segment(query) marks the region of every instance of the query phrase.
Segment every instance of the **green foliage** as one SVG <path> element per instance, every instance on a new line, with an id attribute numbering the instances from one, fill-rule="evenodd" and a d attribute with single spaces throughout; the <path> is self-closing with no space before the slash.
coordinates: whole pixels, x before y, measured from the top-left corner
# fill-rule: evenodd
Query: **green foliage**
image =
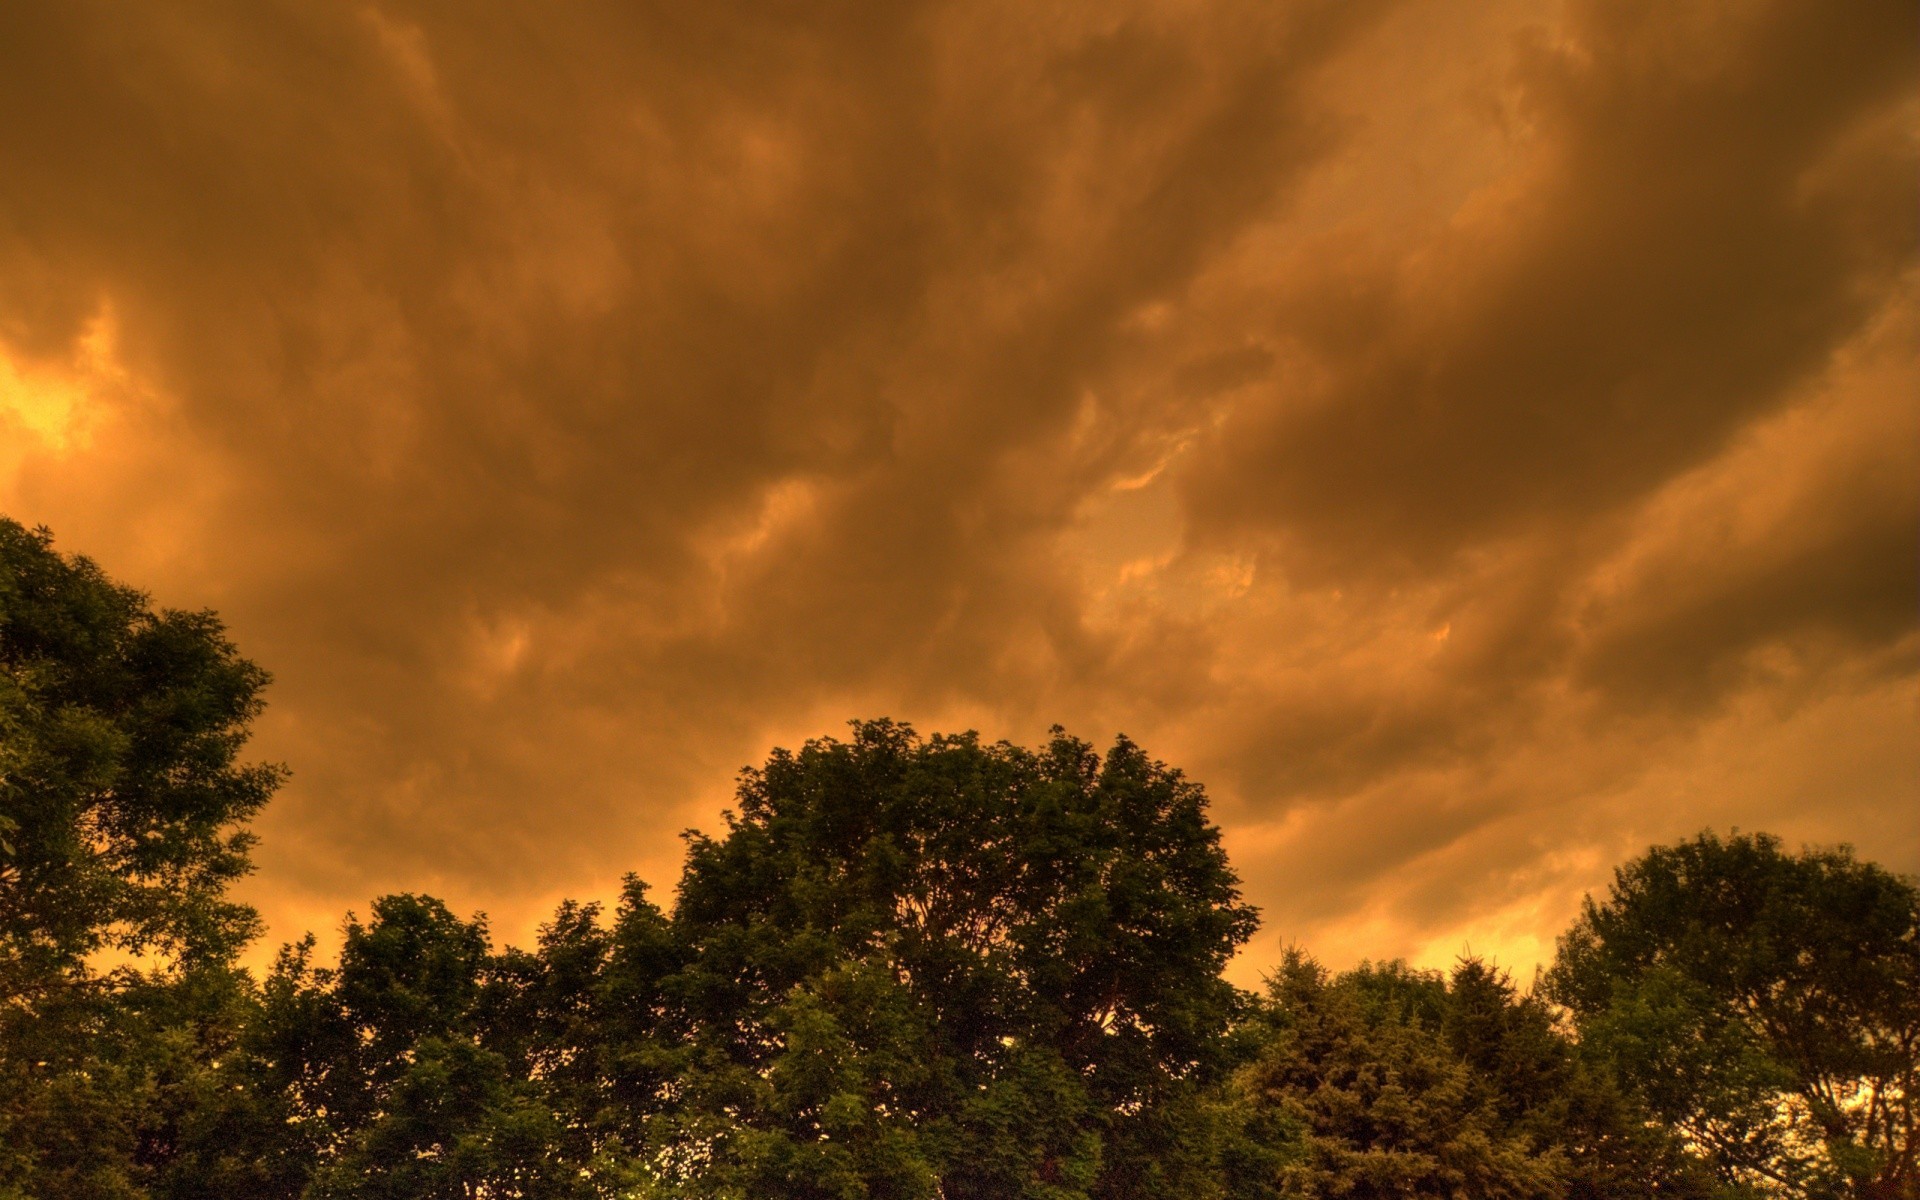
<path id="1" fill-rule="evenodd" d="M 1773 837 L 1704 835 L 1676 846 L 1657 848 L 1619 870 L 1605 904 L 1591 902 L 1564 939 L 1550 981 L 1552 995 L 1574 1012 L 1585 1050 L 1702 1150 L 1726 1182 L 1768 1195 L 1910 1197 L 1920 1190 L 1920 1169 L 1915 1162 L 1916 1083 L 1920 1081 L 1920 892 L 1912 882 L 1855 859 L 1846 848 L 1787 854 Z"/>
<path id="2" fill-rule="evenodd" d="M 1266 1015 L 1272 1034 L 1256 1060 L 1242 1071 L 1235 1084 L 1252 1112 L 1273 1111 L 1276 1126 L 1298 1130 L 1294 1151 L 1280 1160 L 1276 1174 L 1251 1195 L 1351 1198 L 1394 1196 L 1543 1198 L 1557 1195 L 1565 1173 L 1564 1155 L 1501 1117 L 1501 1097 L 1486 1076 L 1453 1050 L 1446 1035 L 1452 1001 L 1443 979 L 1393 966 L 1365 968 L 1331 981 L 1322 969 L 1295 951 L 1270 984 Z"/>
<path id="3" fill-rule="evenodd" d="M 1912 1200 L 1920 1191 L 1913 1141 L 1920 1032 L 1920 897 L 1914 884 L 1835 849 L 1787 855 L 1771 837 L 1700 837 L 1630 862 L 1566 935 L 1545 989 L 1529 994 L 1488 964 L 1466 960 L 1447 976 L 1384 963 L 1334 976 L 1294 951 L 1260 998 L 1240 994 L 1220 976 L 1254 928 L 1199 788 L 1122 738 L 1104 756 L 1060 731 L 1036 750 L 871 721 L 745 772 L 724 837 L 693 836 L 671 913 L 630 877 L 615 911 L 564 903 L 529 950 L 493 948 L 482 919 L 460 920 L 430 896 L 388 895 L 347 924 L 337 965 L 316 965 L 311 938 L 287 948 L 261 984 L 233 964 L 257 923 L 224 889 L 247 868 L 246 821 L 274 790 L 280 771 L 237 761 L 266 676 L 228 645 L 213 615 L 162 612 L 34 533 L 0 520 L 0 1200 L 389 1200 L 478 1196 L 550 1200 L 1069 1200 L 1455 1197 L 1479 1200 L 1753 1200 L 1767 1196 Z"/>
<path id="4" fill-rule="evenodd" d="M 224 887 L 248 869 L 246 821 L 268 799 L 280 779 L 280 770 L 237 761 L 267 675 L 235 652 L 213 614 L 150 610 L 144 595 L 109 581 L 90 561 L 57 554 L 47 536 L 0 518 L 0 1195 L 129 1196 L 174 1188 L 183 1170 L 212 1169 L 192 1144 L 217 1086 L 211 1064 L 245 1015 L 248 984 L 227 965 L 258 925 L 251 910 L 224 897 Z"/>
<path id="5" fill-rule="evenodd" d="M 217 959 L 242 945 L 256 930 L 254 914 L 220 895 L 225 885 L 245 872 L 251 836 L 238 827 L 266 802 L 281 777 L 277 768 L 236 763 L 267 675 L 235 652 L 213 614 L 149 610 L 144 595 L 108 581 L 90 561 L 59 556 L 47 537 L 0 518 L 0 814 L 5 821 L 0 863 L 0 995 L 27 999 L 74 978 L 88 956 L 102 950 Z"/>
<path id="6" fill-rule="evenodd" d="M 1460 961 L 1448 980 L 1440 1033 L 1471 1073 L 1472 1091 L 1500 1126 L 1560 1160 L 1566 1194 L 1579 1200 L 1627 1200 L 1650 1195 L 1704 1199 L 1715 1191 L 1701 1163 L 1606 1071 L 1583 1057 L 1563 1033 L 1559 1015 L 1540 993 L 1521 994 L 1506 974 L 1476 959 Z"/>
<path id="7" fill-rule="evenodd" d="M 290 1193 L 323 1200 L 388 1200 L 483 1195 L 548 1199 L 590 1195 L 584 1164 L 566 1153 L 562 1116 L 554 1112 L 523 1058 L 515 1059 L 516 1035 L 496 1036 L 487 991 L 515 985 L 498 977 L 483 923 L 460 921 L 433 899 L 395 894 L 377 901 L 369 924 L 349 919 L 338 968 L 313 968 L 310 942 L 284 952 L 265 986 L 261 1014 L 250 1034 L 243 1074 L 250 1092 L 272 1098 L 282 1135 L 274 1154 L 288 1169 L 277 1173 Z"/>
<path id="8" fill-rule="evenodd" d="M 1519 993 L 1504 974 L 1477 960 L 1464 960 L 1448 978 L 1396 964 L 1368 965 L 1335 978 L 1298 950 L 1289 952 L 1254 1019 L 1239 1035 L 1253 1046 L 1251 1059 L 1231 1080 L 1228 1111 L 1235 1124 L 1220 1153 L 1221 1175 L 1233 1197 L 1543 1197 L 1706 1196 L 1706 1181 L 1687 1154 L 1578 1060 L 1543 1000 Z"/>
<path id="9" fill-rule="evenodd" d="M 851 742 L 819 741 L 743 777 L 740 810 L 723 839 L 693 838 L 674 914 L 664 915 L 632 880 L 609 927 L 593 906 L 563 905 L 532 951 L 492 952 L 480 923 L 460 921 L 427 897 L 382 898 L 367 925 L 350 920 L 338 967 L 315 967 L 308 946 L 290 948 L 267 983 L 235 1074 L 269 1137 L 273 1194 L 321 1197 L 646 1195 L 752 1197 L 1124 1197 L 1164 1189 L 1204 1195 L 1211 1157 L 1182 1149 L 1187 1134 L 1206 1133 L 1225 1059 L 1222 1035 L 1240 1000 L 1219 972 L 1252 926 L 1196 788 L 1123 741 L 1104 758 L 1061 734 L 1039 753 L 966 737 L 922 739 L 902 725 L 859 725 Z"/>
<path id="10" fill-rule="evenodd" d="M 1122 739 L 1104 758 L 1060 732 L 1038 752 L 964 736 L 923 739 L 903 724 L 856 723 L 852 741 L 819 740 L 745 775 L 725 839 L 693 838 L 671 927 L 684 961 L 669 981 L 684 1055 L 678 1098 L 664 1121 L 677 1143 L 701 1146 L 698 1171 L 672 1166 L 668 1181 L 695 1194 L 776 1196 L 1123 1197 L 1160 1186 L 1146 1150 L 1221 1065 L 1219 1040 L 1238 999 L 1219 971 L 1253 929 L 1198 788 Z"/>

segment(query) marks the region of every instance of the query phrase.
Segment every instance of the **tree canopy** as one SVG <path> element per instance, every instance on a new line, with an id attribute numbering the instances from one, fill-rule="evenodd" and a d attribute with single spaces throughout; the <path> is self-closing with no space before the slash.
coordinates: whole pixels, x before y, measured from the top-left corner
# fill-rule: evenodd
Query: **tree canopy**
<path id="1" fill-rule="evenodd" d="M 207 1028 L 233 1017 L 245 999 L 232 957 L 258 930 L 253 911 L 225 896 L 226 885 L 249 869 L 246 821 L 269 799 L 281 776 L 277 767 L 245 764 L 238 759 L 268 676 L 237 653 L 213 614 L 151 609 L 144 594 L 111 581 L 92 563 L 56 553 L 48 535 L 0 518 L 0 1191 L 37 1181 L 20 1193 L 71 1196 L 136 1194 L 171 1147 L 179 1120 L 208 1083 L 207 1052 L 224 1036 Z"/>
<path id="2" fill-rule="evenodd" d="M 1562 940 L 1549 991 L 1578 1021 L 1583 1044 L 1641 1096 L 1656 1117 L 1684 1131 L 1728 1182 L 1810 1196 L 1907 1197 L 1920 1188 L 1914 1137 L 1920 1106 L 1920 888 L 1841 849 L 1812 849 L 1792 855 L 1768 835 L 1708 835 L 1656 849 L 1620 869 L 1604 902 L 1589 899 L 1581 916 Z"/>
<path id="3" fill-rule="evenodd" d="M 97 951 L 158 952 L 181 959 L 219 959 L 256 933 L 253 913 L 224 897 L 224 886 L 246 871 L 252 836 L 240 827 L 268 800 L 280 780 L 277 768 L 236 761 L 268 675 L 238 654 L 211 613 L 154 612 L 140 592 L 111 582 L 91 562 L 55 553 L 48 535 L 0 518 L 0 856 L 0 987 L 8 998 L 27 999 L 72 981 Z"/>
<path id="4" fill-rule="evenodd" d="M 1152 1150 L 1172 1132 L 1155 1127 L 1222 1066 L 1220 1042 L 1237 1000 L 1219 972 L 1255 927 L 1206 812 L 1202 789 L 1121 738 L 1104 757 L 1059 730 L 1038 752 L 964 736 L 921 738 L 904 724 L 856 723 L 851 740 L 818 739 L 745 775 L 725 838 L 692 840 L 673 924 L 686 960 L 674 983 L 691 1049 L 715 1074 L 700 1086 L 730 1089 L 741 1101 L 714 1130 L 715 1153 L 760 1193 L 770 1184 L 761 1173 L 837 1175 L 863 1153 L 893 1164 L 899 1194 L 957 1197 L 1061 1194 L 1061 1189 L 1122 1197 L 1158 1188 L 1168 1162 Z M 904 1143 L 884 1130 L 912 1129 Z"/>
<path id="5" fill-rule="evenodd" d="M 484 916 L 460 917 L 430 895 L 388 894 L 345 920 L 338 959 L 319 962 L 311 936 L 285 948 L 262 980 L 236 964 L 258 921 L 225 891 L 248 868 L 246 827 L 282 774 L 240 758 L 267 676 L 236 653 L 214 615 L 166 611 L 22 527 L 0 521 L 0 1200 L 524 1198 L 528 1200 L 1072 1200 L 1452 1197 L 1461 1200 L 1818 1197 L 1915 1200 L 1914 1079 L 1920 1068 L 1920 913 L 1915 883 L 1835 847 L 1789 852 L 1767 835 L 1700 836 L 1627 862 L 1566 933 L 1553 968 L 1531 988 L 1470 957 L 1445 974 L 1381 961 L 1336 974 L 1294 948 L 1260 993 L 1241 992 L 1222 973 L 1256 929 L 1199 786 L 1122 736 L 1102 751 L 1057 729 L 1034 748 L 868 720 L 745 770 L 722 831 L 691 835 L 671 906 L 630 876 L 613 906 L 564 902 L 528 948 L 495 946 Z"/>

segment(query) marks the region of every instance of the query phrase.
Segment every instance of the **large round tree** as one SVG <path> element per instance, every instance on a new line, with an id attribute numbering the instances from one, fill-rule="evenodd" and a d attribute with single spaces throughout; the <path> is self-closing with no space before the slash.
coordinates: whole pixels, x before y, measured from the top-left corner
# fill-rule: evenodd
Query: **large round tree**
<path id="1" fill-rule="evenodd" d="M 1660 1119 L 1683 1132 L 1730 1183 L 1766 1194 L 1905 1200 L 1920 1191 L 1915 1135 L 1920 1103 L 1920 887 L 1840 848 L 1789 853 L 1770 835 L 1703 836 L 1657 849 L 1620 868 L 1606 900 L 1592 901 L 1561 942 L 1549 989 L 1578 1021 L 1584 1049 L 1617 1073 Z"/>
<path id="2" fill-rule="evenodd" d="M 1036 751 L 965 735 L 922 738 L 902 723 L 856 723 L 851 740 L 818 740 L 744 775 L 725 837 L 694 837 L 672 922 L 681 962 L 663 993 L 687 1055 L 660 1129 L 669 1174 L 696 1191 L 763 1196 L 1050 1197 L 1182 1194 L 1202 1088 L 1214 1075 L 1236 993 L 1219 972 L 1256 925 L 1207 816 L 1203 790 L 1122 738 L 1104 755 L 1060 732 Z"/>

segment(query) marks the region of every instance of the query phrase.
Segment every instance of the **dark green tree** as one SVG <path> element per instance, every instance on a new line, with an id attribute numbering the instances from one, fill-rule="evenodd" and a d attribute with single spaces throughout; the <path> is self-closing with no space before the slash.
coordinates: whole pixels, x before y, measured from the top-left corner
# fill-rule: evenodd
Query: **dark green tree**
<path id="1" fill-rule="evenodd" d="M 649 1070 L 664 1046 L 680 1057 L 652 1132 L 664 1185 L 692 1194 L 768 1196 L 1124 1197 L 1188 1187 L 1175 1146 L 1221 1065 L 1221 1035 L 1238 1001 L 1219 971 L 1255 925 L 1206 816 L 1203 791 L 1123 739 L 1104 757 L 1060 732 L 1038 752 L 964 735 L 923 739 L 903 724 L 856 723 L 851 741 L 818 740 L 744 775 L 726 837 L 693 837 L 670 932 L 681 962 L 631 977 L 658 1010 L 638 1060 Z M 631 906 L 615 938 L 655 948 L 659 914 Z"/>
<path id="2" fill-rule="evenodd" d="M 0 1200 L 702 1197 L 937 1200 L 1460 1196 L 1911 1199 L 1920 1193 L 1914 1146 L 1920 1031 L 1920 889 L 1842 849 L 1786 854 L 1772 837 L 1699 838 L 1628 863 L 1564 938 L 1544 996 L 1473 960 L 1446 976 L 1387 964 L 1334 976 L 1294 953 L 1261 999 L 1239 994 L 1220 971 L 1254 928 L 1197 787 L 1121 738 L 1105 756 L 1060 732 L 1036 750 L 871 721 L 745 772 L 723 837 L 693 836 L 671 914 L 631 878 L 609 921 L 596 905 L 563 904 L 531 950 L 493 950 L 485 927 L 424 896 L 387 896 L 347 927 L 338 965 L 315 965 L 312 939 L 288 948 L 260 987 L 234 961 L 258 923 L 225 889 L 248 868 L 246 827 L 281 775 L 239 760 L 266 675 L 236 654 L 213 615 L 162 611 L 35 533 L 0 519 Z"/>
<path id="3" fill-rule="evenodd" d="M 1488 1105 L 1502 1131 L 1515 1134 L 1560 1156 L 1570 1200 L 1629 1200 L 1652 1195 L 1701 1199 L 1717 1193 L 1706 1166 L 1608 1073 L 1580 1057 L 1553 1005 L 1539 991 L 1520 993 L 1506 973 L 1478 959 L 1465 958 L 1449 976 L 1440 1033 L 1472 1073 L 1474 1093 Z"/>
<path id="4" fill-rule="evenodd" d="M 1545 1199 L 1563 1194 L 1567 1171 L 1564 1150 L 1502 1116 L 1503 1093 L 1489 1073 L 1477 1070 L 1449 1041 L 1450 996 L 1444 979 L 1395 964 L 1364 968 L 1335 979 L 1305 955 L 1293 950 L 1270 982 L 1264 1021 L 1269 1031 L 1259 1055 L 1234 1080 L 1245 1117 L 1281 1135 L 1269 1148 L 1268 1176 L 1236 1179 L 1239 1195 L 1347 1200 L 1404 1197 Z"/>
<path id="5" fill-rule="evenodd" d="M 1228 1089 L 1230 1126 L 1219 1161 L 1229 1194 L 1236 1197 L 1568 1197 L 1574 1200 L 1625 1200 L 1653 1195 L 1703 1198 L 1711 1193 L 1706 1176 L 1680 1145 L 1578 1059 L 1544 1000 L 1518 992 L 1506 974 L 1476 959 L 1463 960 L 1448 978 L 1395 963 L 1364 967 L 1334 978 L 1299 951 L 1290 951 L 1255 1015 L 1235 1035 L 1254 1049 Z"/>
<path id="6" fill-rule="evenodd" d="M 450 1200 L 480 1195 L 558 1200 L 595 1195 L 591 1164 L 568 1152 L 567 1120 L 539 1080 L 525 971 L 504 977 L 481 920 L 461 921 L 432 898 L 396 894 L 376 901 L 368 924 L 349 918 L 338 968 L 311 966 L 311 940 L 285 951 L 265 986 L 260 1015 L 248 1033 L 243 1067 L 233 1074 L 271 1106 L 282 1132 L 265 1175 L 285 1194 L 321 1200 Z"/>
<path id="7" fill-rule="evenodd" d="M 246 982 L 230 963 L 258 926 L 253 911 L 225 896 L 226 885 L 248 870 L 246 822 L 273 793 L 282 772 L 238 760 L 267 675 L 235 652 L 213 614 L 152 609 L 143 594 L 112 582 L 91 562 L 58 554 L 47 535 L 0 518 L 0 1195 L 121 1196 L 170 1185 L 185 1160 L 200 1161 L 190 1144 L 207 1112 L 197 1104 L 220 1090 L 208 1072 L 245 1010 Z"/>
<path id="8" fill-rule="evenodd" d="M 1553 997 L 1573 1011 L 1585 1051 L 1616 1074 L 1661 1120 L 1684 1132 L 1728 1182 L 1766 1194 L 1911 1200 L 1920 1190 L 1915 1144 L 1920 1066 L 1920 893 L 1913 882 L 1856 859 L 1846 847 L 1789 853 L 1770 835 L 1706 835 L 1654 850 L 1619 869 L 1605 902 L 1587 901 L 1583 914 L 1563 939 L 1549 981 Z"/>

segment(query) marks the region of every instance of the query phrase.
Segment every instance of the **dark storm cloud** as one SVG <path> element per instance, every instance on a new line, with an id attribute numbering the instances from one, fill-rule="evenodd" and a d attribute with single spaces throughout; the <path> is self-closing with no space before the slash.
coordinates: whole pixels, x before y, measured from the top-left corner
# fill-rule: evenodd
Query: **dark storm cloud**
<path id="1" fill-rule="evenodd" d="M 1513 117 L 1544 144 L 1538 163 L 1431 244 L 1352 280 L 1327 304 L 1344 260 L 1280 303 L 1278 336 L 1294 341 L 1332 377 L 1312 395 L 1277 387 L 1271 407 L 1249 405 L 1225 422 L 1215 454 L 1194 464 L 1202 524 L 1271 522 L 1299 541 L 1345 544 L 1348 559 L 1396 552 L 1428 563 L 1512 527 L 1604 511 L 1711 455 L 1747 420 L 1772 408 L 1882 304 L 1913 246 L 1910 132 L 1879 121 L 1877 153 L 1836 165 L 1848 136 L 1909 96 L 1914 70 L 1907 4 L 1758 5 L 1575 4 L 1562 42 L 1535 36 L 1518 53 Z"/>
<path id="2" fill-rule="evenodd" d="M 605 890 L 625 867 L 670 875 L 681 825 L 711 820 L 735 768 L 767 748 L 875 712 L 1033 740 L 1055 719 L 1100 738 L 1121 727 L 1215 786 L 1237 860 L 1280 933 L 1370 936 L 1415 952 L 1483 919 L 1530 946 L 1622 841 L 1748 812 L 1730 795 L 1665 809 L 1658 779 L 1713 776 L 1736 723 L 1839 759 L 1831 712 L 1877 727 L 1913 665 L 1913 453 L 1897 435 L 1911 412 L 1911 20 L 1902 5 L 1239 4 L 1184 5 L 383 5 L 13 6 L 0 28 L 0 434 L 0 504 L 177 604 L 215 604 L 278 680 L 260 749 L 291 761 L 297 780 L 267 817 L 258 894 L 281 935 L 389 888 L 432 887 L 521 923 L 560 892 Z M 1795 829 L 1855 838 L 1858 806 L 1833 805 Z"/>

